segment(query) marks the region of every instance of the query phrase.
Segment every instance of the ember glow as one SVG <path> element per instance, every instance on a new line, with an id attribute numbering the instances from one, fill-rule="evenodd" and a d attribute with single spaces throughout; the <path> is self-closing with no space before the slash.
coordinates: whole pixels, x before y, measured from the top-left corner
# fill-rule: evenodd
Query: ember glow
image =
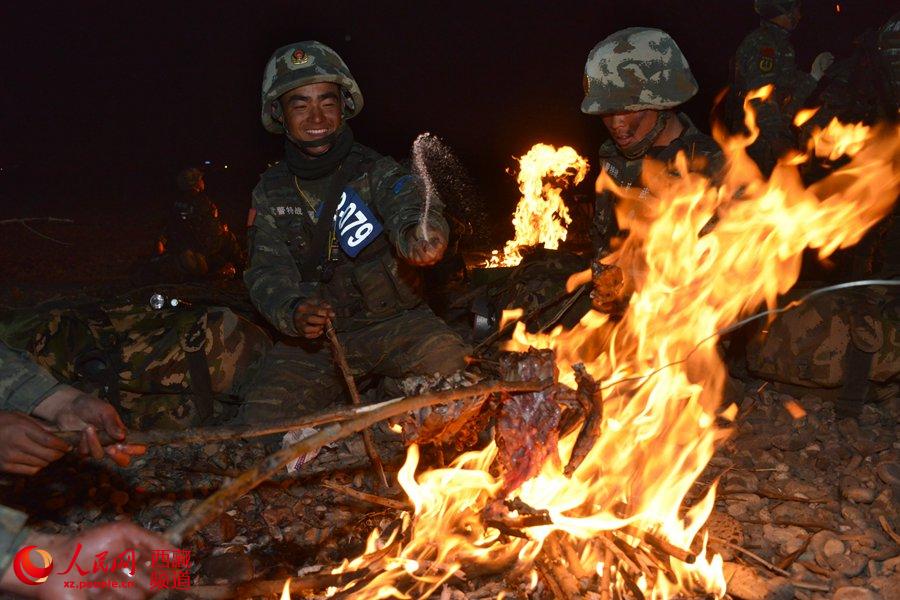
<path id="1" fill-rule="evenodd" d="M 558 149 L 551 145 L 538 143 L 519 159 L 519 173 L 517 178 L 522 196 L 518 204 L 512 221 L 515 228 L 515 238 L 507 242 L 502 253 L 495 250 L 485 267 L 517 266 L 522 261 L 521 248 L 540 245 L 549 249 L 558 249 L 560 241 L 566 240 L 567 227 L 571 222 L 571 218 L 561 196 L 562 188 L 559 179 L 572 179 L 575 186 L 583 180 L 588 171 L 588 162 L 568 145 Z"/>
<path id="2" fill-rule="evenodd" d="M 344 572 L 365 565 L 379 574 L 352 592 L 355 598 L 426 598 L 462 568 L 480 565 L 482 572 L 520 573 L 525 588 L 534 587 L 534 561 L 551 534 L 568 548 L 564 564 L 569 572 L 595 574 L 629 597 L 669 598 L 681 593 L 726 594 L 721 557 L 707 554 L 704 525 L 714 505 L 715 485 L 699 492 L 693 487 L 726 432 L 718 423 L 733 420 L 737 407 L 721 407 L 726 372 L 716 349 L 717 332 L 763 304 L 770 306 L 797 281 L 804 248 L 816 248 L 821 259 L 856 242 L 889 210 L 900 189 L 900 136 L 897 128 L 867 127 L 861 143 L 855 137 L 861 129 L 840 125 L 831 129 L 827 156 L 840 147 L 846 164 L 818 183 L 804 188 L 792 159 L 783 160 L 766 181 L 743 151 L 757 136 L 717 137 L 728 157 L 728 171 L 717 185 L 688 169 L 687 159 L 680 155 L 672 165 L 646 163 L 644 173 L 651 195 L 640 198 L 640 190 L 619 190 L 605 173 L 597 179 L 597 189 L 612 189 L 623 198 L 618 208 L 619 222 L 631 232 L 616 253 L 603 260 L 623 269 L 631 294 L 625 315 L 617 324 L 592 311 L 573 330 L 530 335 L 520 323 L 507 349 L 548 348 L 555 349 L 561 382 L 575 387 L 573 365 L 580 362 L 604 388 L 604 425 L 598 442 L 570 479 L 555 460 L 548 460 L 539 474 L 508 495 L 549 513 L 551 524 L 522 528 L 528 537 L 501 539 L 501 532 L 485 523 L 484 514 L 504 485 L 493 467 L 497 446 L 459 456 L 450 467 L 416 472 L 419 454 L 413 445 L 398 478 L 414 506 L 405 541 L 383 554 L 385 543 L 372 536 L 365 554 L 341 567 Z M 682 549 L 682 560 L 672 554 L 633 553 L 642 544 Z M 574 445 L 574 434 L 559 440 L 559 454 L 564 466 Z M 697 236 L 715 215 L 719 222 L 705 235 Z M 590 279 L 590 274 L 573 277 L 572 284 Z M 752 110 L 746 120 L 755 132 Z"/>

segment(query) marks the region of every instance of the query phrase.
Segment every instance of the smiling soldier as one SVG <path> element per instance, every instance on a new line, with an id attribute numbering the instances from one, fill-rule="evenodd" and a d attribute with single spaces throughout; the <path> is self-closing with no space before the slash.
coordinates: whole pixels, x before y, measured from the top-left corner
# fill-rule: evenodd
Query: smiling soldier
<path id="1" fill-rule="evenodd" d="M 463 367 L 467 348 L 461 339 L 428 309 L 419 294 L 418 268 L 436 263 L 446 250 L 448 227 L 439 201 L 433 203 L 425 221 L 421 222 L 423 200 L 414 181 L 395 161 L 355 142 L 346 120 L 360 113 L 363 103 L 361 91 L 338 53 L 318 42 L 306 41 L 279 48 L 268 61 L 262 85 L 262 123 L 268 131 L 285 135 L 285 159 L 266 171 L 255 189 L 249 219 L 250 265 L 244 277 L 255 306 L 278 330 L 292 339 L 277 346 L 245 394 L 243 420 L 275 418 L 330 405 L 344 388 L 322 333 L 332 322 L 355 376 L 376 375 L 394 379 L 417 374 L 449 373 Z"/>

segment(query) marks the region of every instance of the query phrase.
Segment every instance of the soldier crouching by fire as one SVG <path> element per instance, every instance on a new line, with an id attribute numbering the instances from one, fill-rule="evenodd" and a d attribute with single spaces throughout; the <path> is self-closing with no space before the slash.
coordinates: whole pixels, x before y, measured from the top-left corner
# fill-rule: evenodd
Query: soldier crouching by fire
<path id="1" fill-rule="evenodd" d="M 387 383 L 411 375 L 447 374 L 464 367 L 467 348 L 461 339 L 423 303 L 418 267 L 436 264 L 447 248 L 448 226 L 439 200 L 423 218 L 423 200 L 413 178 L 394 161 L 356 142 L 346 120 L 358 114 L 363 107 L 363 95 L 344 61 L 331 48 L 311 40 L 282 47 L 273 54 L 265 69 L 262 90 L 262 124 L 268 131 L 284 135 L 285 159 L 266 171 L 254 191 L 249 221 L 250 265 L 243 276 L 253 302 L 262 315 L 289 339 L 277 345 L 243 396 L 242 417 L 246 420 L 292 415 L 334 402 L 344 390 L 325 339 L 325 327 L 333 327 L 355 376 L 384 376 Z"/>
<path id="2" fill-rule="evenodd" d="M 599 169 L 624 190 L 643 185 L 641 178 L 645 158 L 668 163 L 680 153 L 684 154 L 692 171 L 715 177 L 723 165 L 723 155 L 716 141 L 699 131 L 686 114 L 673 110 L 697 94 L 698 87 L 686 59 L 673 39 L 666 33 L 658 29 L 635 27 L 615 32 L 591 49 L 585 66 L 584 79 L 585 96 L 581 106 L 582 113 L 600 116 L 610 137 L 599 149 Z M 594 308 L 602 312 L 619 313 L 624 309 L 627 283 L 621 269 L 601 261 L 614 251 L 619 238 L 627 234 L 621 227 L 616 215 L 617 197 L 611 190 L 599 189 L 597 193 L 591 235 L 594 257 L 592 268 L 595 286 L 591 296 Z M 650 194 L 649 188 L 642 187 L 641 198 Z"/>
<path id="3" fill-rule="evenodd" d="M 176 179 L 179 194 L 172 204 L 164 231 L 157 241 L 157 256 L 151 261 L 155 277 L 159 276 L 170 281 L 203 278 L 233 279 L 243 268 L 246 262 L 245 253 L 233 232 L 229 230 L 228 225 L 220 218 L 219 209 L 206 192 L 204 173 L 199 169 L 193 167 L 182 170 Z"/>

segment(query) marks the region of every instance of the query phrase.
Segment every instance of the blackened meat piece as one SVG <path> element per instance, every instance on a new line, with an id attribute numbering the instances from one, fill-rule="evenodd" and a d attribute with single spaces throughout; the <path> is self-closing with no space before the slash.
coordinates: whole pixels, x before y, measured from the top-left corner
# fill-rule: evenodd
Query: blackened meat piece
<path id="1" fill-rule="evenodd" d="M 495 437 L 499 451 L 497 460 L 504 476 L 504 488 L 499 497 L 504 497 L 540 472 L 547 459 L 559 460 L 557 452 L 558 430 L 561 412 L 556 397 L 561 390 L 555 384 L 540 392 L 516 394 L 503 399 L 497 419 Z M 501 357 L 501 374 L 505 381 L 518 381 L 556 378 L 558 372 L 555 365 L 555 357 L 551 350 L 530 350 L 526 353 L 510 353 Z"/>

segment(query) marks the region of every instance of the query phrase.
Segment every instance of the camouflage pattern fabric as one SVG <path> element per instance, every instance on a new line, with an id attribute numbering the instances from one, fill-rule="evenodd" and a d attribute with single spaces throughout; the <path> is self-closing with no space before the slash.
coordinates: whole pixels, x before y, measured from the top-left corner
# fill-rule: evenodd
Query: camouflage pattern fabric
<path id="1" fill-rule="evenodd" d="M 885 83 L 886 95 L 893 106 L 893 118 L 896 119 L 900 109 L 900 11 L 898 11 L 880 28 L 878 35 L 878 46 L 881 57 L 881 69 Z"/>
<path id="2" fill-rule="evenodd" d="M 349 176 L 349 186 L 374 213 L 384 227 L 384 233 L 353 259 L 338 248 L 334 248 L 330 265 L 334 272 L 328 282 L 302 280 L 300 272 L 317 220 L 316 213 L 337 172 L 315 180 L 302 180 L 293 176 L 283 161 L 265 172 L 253 192 L 253 206 L 249 222 L 250 264 L 243 276 L 255 306 L 279 331 L 291 336 L 297 335 L 293 320 L 294 308 L 302 300 L 313 298 L 326 299 L 335 308 L 338 318 L 335 325 L 338 331 L 358 330 L 395 316 L 422 303 L 418 271 L 400 258 L 406 252 L 405 233 L 420 222 L 424 202 L 411 176 L 394 161 L 356 142 L 346 162 L 360 165 Z M 429 226 L 448 235 L 448 225 L 442 215 L 443 204 L 435 197 L 428 215 Z"/>
<path id="3" fill-rule="evenodd" d="M 0 504 L 0 575 L 4 574 L 9 567 L 14 556 L 24 545 L 26 538 L 30 533 L 30 529 L 24 527 L 28 515 Z"/>
<path id="4" fill-rule="evenodd" d="M 469 350 L 462 340 L 426 307 L 418 307 L 373 324 L 365 329 L 339 333 L 338 337 L 345 350 L 348 363 L 355 377 L 380 376 L 387 378 L 383 393 L 389 397 L 402 395 L 397 380 L 414 375 L 450 374 L 465 367 L 464 357 Z M 253 380 L 243 387 L 241 412 L 237 420 L 247 422 L 290 417 L 330 407 L 341 397 L 346 397 L 346 385 L 334 359 L 327 340 L 321 337 L 315 340 L 293 340 L 277 344 Z"/>
<path id="5" fill-rule="evenodd" d="M 0 338 L 27 351 L 37 363 L 62 380 L 116 395 L 125 418 L 133 428 L 168 427 L 181 428 L 198 423 L 197 396 L 206 391 L 197 389 L 189 365 L 189 354 L 203 352 L 209 372 L 211 393 L 221 395 L 237 395 L 240 387 L 259 367 L 271 347 L 271 341 L 263 330 L 225 308 L 207 308 L 155 311 L 148 308 L 126 305 L 121 306 L 65 308 L 41 312 L 17 312 L 0 316 Z"/>
<path id="6" fill-rule="evenodd" d="M 0 411 L 16 411 L 30 414 L 38 404 L 55 390 L 59 383 L 51 374 L 31 361 L 25 353 L 16 351 L 0 340 Z"/>
<path id="7" fill-rule="evenodd" d="M 588 267 L 587 261 L 580 256 L 567 252 L 540 248 L 525 256 L 521 264 L 511 271 L 507 278 L 488 287 L 487 295 L 498 311 L 509 309 L 522 308 L 525 314 L 529 314 L 540 306 L 564 294 L 569 276 Z M 573 326 L 587 310 L 589 303 L 584 301 L 566 313 L 563 323 L 567 326 Z M 543 323 L 559 310 L 560 306 L 555 305 L 546 309 L 535 319 L 535 323 Z"/>
<path id="8" fill-rule="evenodd" d="M 743 99 L 750 91 L 770 84 L 774 84 L 774 91 L 767 101 L 753 101 L 760 133 L 756 142 L 748 148 L 748 153 L 766 174 L 770 172 L 779 156 L 797 144 L 792 128 L 792 121 L 796 112 L 815 88 L 817 83 L 810 74 L 801 71 L 797 68 L 794 48 L 789 39 L 789 31 L 769 21 L 763 21 L 760 26 L 746 37 L 739 46 L 734 57 L 731 93 L 728 100 L 727 117 L 730 129 L 737 132 L 743 128 Z"/>
<path id="9" fill-rule="evenodd" d="M 334 50 L 317 41 L 304 41 L 282 47 L 276 50 L 270 58 L 265 69 L 262 85 L 262 106 L 261 117 L 263 126 L 272 133 L 284 133 L 284 127 L 273 117 L 272 110 L 281 110 L 277 105 L 273 107 L 273 103 L 284 93 L 302 85 L 324 82 L 336 83 L 340 86 L 343 98 L 344 119 L 349 119 L 361 111 L 363 104 L 363 97 L 357 84 L 343 60 Z"/>
<path id="10" fill-rule="evenodd" d="M 900 301 L 877 288 L 866 292 L 831 294 L 811 299 L 802 305 L 779 315 L 766 327 L 767 333 L 752 340 L 747 349 L 748 369 L 756 376 L 781 382 L 810 387 L 832 388 L 840 386 L 847 377 L 846 357 L 851 344 L 871 357 L 868 378 L 872 382 L 883 383 L 900 375 Z"/>
<path id="11" fill-rule="evenodd" d="M 585 96 L 581 106 L 582 112 L 589 114 L 603 114 L 650 109 L 663 109 L 672 108 L 685 102 L 696 94 L 698 87 L 686 59 L 673 39 L 666 33 L 657 29 L 635 27 L 619 31 L 606 38 L 594 47 L 589 54 L 585 67 L 583 80 Z"/>
<path id="12" fill-rule="evenodd" d="M 685 114 L 679 113 L 677 117 L 684 127 L 682 134 L 666 147 L 653 146 L 645 156 L 668 164 L 680 152 L 684 152 L 688 159 L 691 170 L 714 178 L 724 166 L 724 157 L 719 147 L 712 138 L 702 133 Z M 596 196 L 594 214 L 590 230 L 591 239 L 595 257 L 600 258 L 609 252 L 612 238 L 622 234 L 615 214 L 616 198 L 612 191 L 604 190 Z M 605 172 L 621 187 L 627 189 L 641 184 L 641 176 L 644 157 L 636 159 L 627 159 L 618 148 L 613 140 L 609 139 L 599 149 L 599 166 L 601 171 Z M 648 196 L 650 192 L 645 186 L 641 192 L 641 197 Z"/>

